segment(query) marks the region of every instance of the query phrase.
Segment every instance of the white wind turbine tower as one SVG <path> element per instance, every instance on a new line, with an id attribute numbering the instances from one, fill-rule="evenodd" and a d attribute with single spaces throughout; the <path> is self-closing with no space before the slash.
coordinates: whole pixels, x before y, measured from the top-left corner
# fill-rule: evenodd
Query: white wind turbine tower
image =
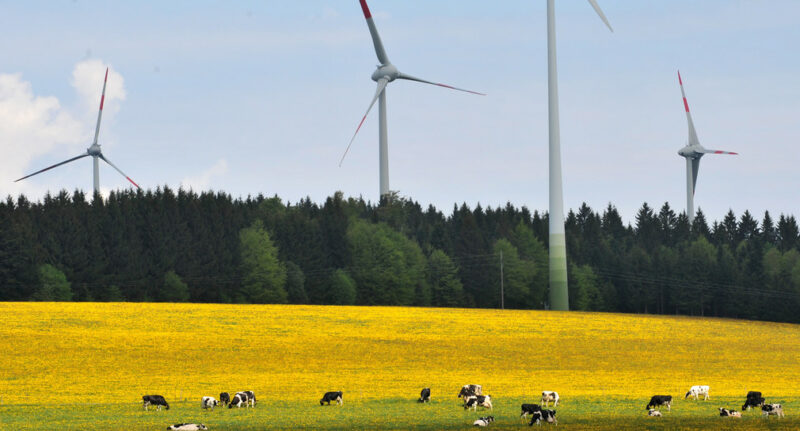
<path id="1" fill-rule="evenodd" d="M 687 206 L 687 214 L 690 226 L 693 224 L 695 214 L 693 201 L 701 157 L 705 154 L 718 154 L 737 155 L 738 153 L 726 151 L 707 149 L 700 145 L 690 112 L 684 89 L 680 72 L 678 71 L 679 82 L 683 99 L 688 125 L 689 136 L 687 145 L 679 150 L 678 154 L 686 159 Z"/>
<path id="2" fill-rule="evenodd" d="M 54 168 L 71 162 L 89 156 L 93 156 L 93 181 L 94 193 L 99 193 L 99 159 L 104 161 L 116 170 L 137 188 L 141 188 L 133 180 L 124 173 L 104 156 L 98 143 L 98 138 L 104 103 L 104 100 L 108 75 L 108 67 L 105 73 L 105 75 L 96 128 L 93 143 L 85 153 L 67 160 L 48 167 L 38 171 L 16 180 L 17 182 Z"/>
<path id="3" fill-rule="evenodd" d="M 366 0 L 360 0 L 360 4 L 366 20 L 373 42 L 379 63 L 376 70 L 372 75 L 372 80 L 377 81 L 377 89 L 373 98 L 339 163 L 340 167 L 364 121 L 377 100 L 379 100 L 379 153 L 380 197 L 382 198 L 390 193 L 389 184 L 387 115 L 386 90 L 387 84 L 397 79 L 410 80 L 480 95 L 484 94 L 418 78 L 402 73 L 389 60 L 368 7 Z"/>
<path id="4" fill-rule="evenodd" d="M 554 0 L 547 0 L 548 77 L 549 115 L 549 267 L 550 309 L 567 311 L 569 307 L 567 276 L 566 250 L 563 202 L 558 97 Z M 613 33 L 610 24 L 595 0 L 588 0 L 599 16 Z"/>

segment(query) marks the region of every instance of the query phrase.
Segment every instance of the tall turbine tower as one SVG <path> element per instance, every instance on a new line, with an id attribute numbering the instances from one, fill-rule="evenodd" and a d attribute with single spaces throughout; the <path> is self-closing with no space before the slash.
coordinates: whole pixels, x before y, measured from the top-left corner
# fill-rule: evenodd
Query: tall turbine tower
<path id="1" fill-rule="evenodd" d="M 707 149 L 700 145 L 690 112 L 684 89 L 680 72 L 678 71 L 679 82 L 683 99 L 688 125 L 689 136 L 687 145 L 679 150 L 678 154 L 686 159 L 687 204 L 687 214 L 690 226 L 693 224 L 695 214 L 693 201 L 701 157 L 705 154 L 721 154 L 736 155 L 739 153 L 717 150 L 713 150 Z"/>
<path id="2" fill-rule="evenodd" d="M 38 171 L 16 180 L 17 182 L 54 168 L 88 156 L 93 156 L 93 181 L 94 193 L 99 193 L 99 159 L 104 161 L 116 170 L 137 188 L 141 188 L 136 183 L 119 169 L 102 154 L 98 140 L 99 132 L 103 109 L 108 73 L 107 67 L 105 75 L 96 128 L 93 142 L 91 146 L 87 149 L 86 153 L 48 167 Z"/>
<path id="3" fill-rule="evenodd" d="M 373 42 L 379 63 L 376 70 L 372 75 L 372 80 L 377 82 L 376 92 L 369 106 L 340 161 L 340 167 L 362 125 L 375 102 L 379 99 L 379 154 L 380 198 L 390 193 L 389 184 L 388 147 L 386 89 L 387 84 L 397 79 L 410 80 L 480 95 L 484 94 L 418 78 L 402 73 L 389 60 L 368 7 L 366 0 L 360 0 L 361 7 L 365 17 Z"/>
<path id="4" fill-rule="evenodd" d="M 552 310 L 569 310 L 569 304 L 567 276 L 566 250 L 563 205 L 559 119 L 556 54 L 556 45 L 554 0 L 548 0 L 547 5 L 548 57 L 549 130 L 549 266 L 550 306 Z M 599 16 L 613 33 L 611 26 L 595 0 L 588 0 Z"/>

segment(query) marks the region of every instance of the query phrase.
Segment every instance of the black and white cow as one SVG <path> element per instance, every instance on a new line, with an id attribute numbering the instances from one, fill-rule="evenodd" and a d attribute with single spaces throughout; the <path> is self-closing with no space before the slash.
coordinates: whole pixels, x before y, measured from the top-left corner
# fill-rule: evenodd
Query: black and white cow
<path id="1" fill-rule="evenodd" d="M 255 407 L 256 399 L 252 391 L 244 391 L 242 392 L 237 392 L 231 400 L 227 407 L 231 408 L 234 407 L 241 408 L 242 406 L 249 407 Z"/>
<path id="2" fill-rule="evenodd" d="M 430 400 L 431 394 L 430 388 L 423 388 L 420 394 L 420 399 L 419 397 L 418 402 L 422 403 L 431 401 Z"/>
<path id="3" fill-rule="evenodd" d="M 201 400 L 201 408 L 204 409 L 209 409 L 209 408 L 213 411 L 214 407 L 216 407 L 219 403 L 217 400 L 212 397 L 207 396 L 203 396 Z"/>
<path id="4" fill-rule="evenodd" d="M 533 413 L 529 426 L 532 426 L 535 422 L 535 424 L 540 425 L 542 421 L 549 423 L 555 423 L 557 426 L 556 410 L 544 409 Z"/>
<path id="5" fill-rule="evenodd" d="M 704 396 L 704 401 L 710 398 L 709 395 L 710 387 L 706 385 L 696 385 L 691 387 L 689 391 L 685 394 L 685 399 L 689 398 L 690 396 L 697 400 L 699 399 L 699 396 Z"/>
<path id="6" fill-rule="evenodd" d="M 223 393 L 220 393 L 220 398 L 219 402 L 224 406 L 229 404 L 231 401 L 229 393 L 225 392 L 221 392 Z"/>
<path id="7" fill-rule="evenodd" d="M 745 403 L 742 407 L 742 410 L 749 410 L 753 407 L 759 407 L 764 405 L 765 399 L 762 395 L 762 393 L 758 391 L 749 391 L 747 394 Z"/>
<path id="8" fill-rule="evenodd" d="M 784 413 L 781 404 L 765 404 L 761 407 L 764 417 L 766 418 L 771 415 L 774 415 L 778 417 L 784 417 Z"/>
<path id="9" fill-rule="evenodd" d="M 549 406 L 549 402 L 554 402 L 553 408 L 557 406 L 559 400 L 559 396 L 557 392 L 553 391 L 543 391 L 542 394 L 541 402 L 545 407 Z"/>
<path id="10" fill-rule="evenodd" d="M 730 409 L 723 408 L 719 408 L 720 416 L 723 417 L 736 417 L 741 418 L 741 412 Z"/>
<path id="11" fill-rule="evenodd" d="M 489 425 L 490 423 L 494 422 L 494 418 L 493 416 L 489 416 L 487 417 L 482 417 L 476 420 L 473 424 L 473 426 L 485 427 Z"/>
<path id="12" fill-rule="evenodd" d="M 464 385 L 458 394 L 458 398 L 465 398 L 472 396 L 482 395 L 482 389 L 481 385 Z"/>
<path id="13" fill-rule="evenodd" d="M 466 410 L 471 408 L 476 411 L 478 406 L 486 408 L 491 409 L 493 408 L 490 395 L 482 396 L 484 395 L 474 395 L 466 398 L 464 404 L 464 409 Z"/>
<path id="14" fill-rule="evenodd" d="M 648 414 L 649 417 L 662 417 L 662 413 L 660 411 L 653 409 L 649 409 Z"/>
<path id="15" fill-rule="evenodd" d="M 157 410 L 160 411 L 162 406 L 164 406 L 166 410 L 169 410 L 169 406 L 167 402 L 163 396 L 159 395 L 146 395 L 142 397 L 144 410 L 148 410 L 149 405 L 157 406 Z"/>
<path id="16" fill-rule="evenodd" d="M 179 424 L 172 425 L 167 427 L 167 430 L 190 431 L 196 431 L 209 430 L 204 424 L 188 423 L 183 423 Z"/>
<path id="17" fill-rule="evenodd" d="M 539 404 L 522 404 L 521 407 L 521 413 L 520 417 L 524 419 L 526 418 L 528 414 L 533 414 L 538 411 L 542 410 Z"/>
<path id="18" fill-rule="evenodd" d="M 326 401 L 330 405 L 332 401 L 336 401 L 338 405 L 343 405 L 343 398 L 342 400 L 343 393 L 342 391 L 334 391 L 330 392 L 326 392 L 320 402 L 321 407 Z"/>
<path id="19" fill-rule="evenodd" d="M 650 402 L 646 405 L 646 410 L 656 407 L 663 406 L 667 406 L 669 412 L 671 409 L 672 395 L 655 395 L 651 397 Z"/>

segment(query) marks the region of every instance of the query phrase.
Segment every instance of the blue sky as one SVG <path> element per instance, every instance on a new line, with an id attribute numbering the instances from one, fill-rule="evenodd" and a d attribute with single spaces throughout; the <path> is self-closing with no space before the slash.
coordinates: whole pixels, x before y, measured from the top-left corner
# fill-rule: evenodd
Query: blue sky
<path id="1" fill-rule="evenodd" d="M 284 2 L 190 1 L 150 2 L 41 1 L 13 2 L 0 0 L 0 166 L 2 195 L 24 193 L 38 199 L 48 190 L 91 188 L 91 162 L 84 159 L 16 184 L 13 179 L 84 152 L 91 140 L 105 64 L 111 67 L 107 108 L 99 137 L 105 155 L 145 188 L 168 185 L 227 191 L 235 196 L 274 194 L 294 202 L 307 195 L 318 202 L 336 191 L 375 200 L 378 192 L 377 109 L 369 116 L 341 169 L 337 163 L 373 94 L 375 84 L 369 78 L 377 62 L 357 0 Z M 657 1 L 599 0 L 616 32 L 610 33 L 584 0 L 557 0 L 557 21 L 565 207 L 576 208 L 584 201 L 598 210 L 612 202 L 629 221 L 643 201 L 659 208 L 666 200 L 679 211 L 685 208 L 685 162 L 676 152 L 687 142 L 687 128 L 675 71 L 680 68 L 701 143 L 706 147 L 740 152 L 739 156 L 705 156 L 701 164 L 695 203 L 713 219 L 721 219 L 725 212 L 798 213 L 800 117 L 799 3 L 793 0 Z M 508 201 L 542 211 L 547 209 L 547 108 L 545 0 L 498 2 L 373 0 L 369 3 L 390 58 L 404 73 L 487 93 L 481 97 L 410 82 L 393 82 L 387 90 L 391 188 L 426 205 L 430 203 L 448 212 L 455 202 L 499 206 Z M 108 166 L 100 167 L 103 190 L 126 187 L 126 181 Z"/>

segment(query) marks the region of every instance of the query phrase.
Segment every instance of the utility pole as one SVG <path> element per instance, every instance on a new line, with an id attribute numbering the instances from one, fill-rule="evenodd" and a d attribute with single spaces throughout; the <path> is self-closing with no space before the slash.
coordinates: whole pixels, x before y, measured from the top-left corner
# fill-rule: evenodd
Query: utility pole
<path id="1" fill-rule="evenodd" d="M 503 252 L 504 251 L 500 250 L 500 273 L 501 295 L 501 309 L 504 309 L 504 285 L 503 264 Z"/>

